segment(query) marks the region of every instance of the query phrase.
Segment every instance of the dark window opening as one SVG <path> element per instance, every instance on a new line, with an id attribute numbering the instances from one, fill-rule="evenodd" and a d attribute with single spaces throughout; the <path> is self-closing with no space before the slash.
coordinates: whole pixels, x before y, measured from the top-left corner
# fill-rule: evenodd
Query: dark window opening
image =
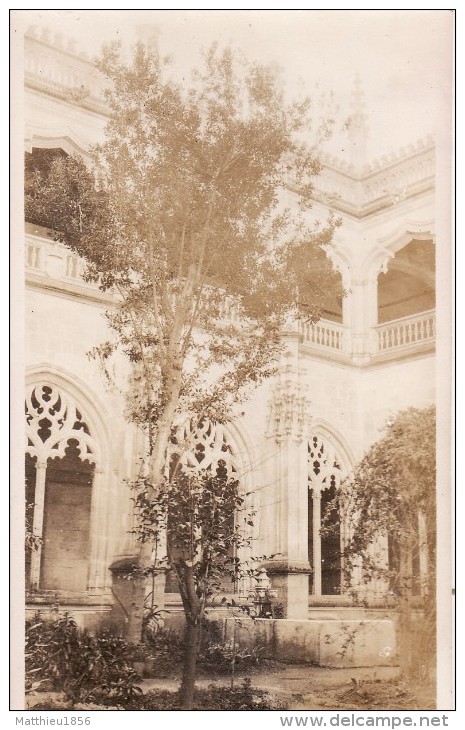
<path id="1" fill-rule="evenodd" d="M 57 590 L 83 592 L 87 589 L 89 557 L 91 501 L 94 466 L 80 459 L 77 443 L 74 439 L 69 439 L 65 457 L 49 460 L 46 474 L 40 587 L 45 590 Z"/>
<path id="2" fill-rule="evenodd" d="M 309 577 L 309 594 L 315 594 L 315 571 L 321 571 L 321 595 L 340 595 L 342 582 L 341 559 L 341 546 L 340 519 L 338 511 L 330 508 L 330 504 L 336 495 L 336 488 L 333 482 L 329 488 L 321 491 L 321 524 L 325 528 L 319 532 L 321 551 L 321 566 L 314 566 L 314 493 L 313 489 L 309 489 L 308 510 L 308 548 L 309 562 L 313 569 L 313 573 Z"/>

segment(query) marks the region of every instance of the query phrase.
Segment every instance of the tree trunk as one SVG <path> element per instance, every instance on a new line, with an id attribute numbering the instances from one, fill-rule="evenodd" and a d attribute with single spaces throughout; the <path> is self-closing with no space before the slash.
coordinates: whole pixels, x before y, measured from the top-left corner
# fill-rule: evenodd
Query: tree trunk
<path id="1" fill-rule="evenodd" d="M 183 710 L 190 710 L 193 708 L 196 673 L 197 656 L 200 642 L 201 626 L 201 621 L 193 622 L 187 619 L 185 633 L 185 649 L 182 679 L 180 690 L 181 706 Z"/>
<path id="2" fill-rule="evenodd" d="M 180 371 L 173 370 L 174 375 L 170 378 L 171 386 L 169 396 L 158 425 L 151 462 L 151 479 L 154 491 L 159 488 L 164 479 L 166 467 L 166 456 L 179 397 L 181 382 Z M 140 643 L 142 639 L 144 600 L 149 591 L 147 587 L 147 581 L 136 581 L 138 587 L 134 586 L 133 595 L 128 617 L 127 638 L 133 643 Z M 141 543 L 139 554 L 139 564 L 142 568 L 152 566 L 154 545 L 150 542 Z"/>
<path id="3" fill-rule="evenodd" d="M 140 644 L 142 637 L 143 620 L 144 608 L 144 602 L 146 591 L 146 580 L 137 579 L 133 581 L 132 589 L 131 604 L 129 608 L 126 635 L 126 640 L 131 643 Z"/>
<path id="4" fill-rule="evenodd" d="M 157 424 L 157 431 L 153 446 L 153 451 L 151 461 L 151 478 L 154 489 L 158 488 L 165 476 L 167 452 L 177 409 L 181 385 L 181 367 L 173 367 L 168 377 L 170 385 L 167 391 L 166 402 Z"/>

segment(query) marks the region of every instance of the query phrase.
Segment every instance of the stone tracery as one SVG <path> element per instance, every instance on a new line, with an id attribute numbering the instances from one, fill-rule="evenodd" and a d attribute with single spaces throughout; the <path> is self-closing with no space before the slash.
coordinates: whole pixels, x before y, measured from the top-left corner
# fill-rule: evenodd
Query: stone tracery
<path id="1" fill-rule="evenodd" d="M 96 460 L 96 445 L 87 425 L 75 404 L 63 391 L 48 385 L 40 385 L 32 388 L 26 397 L 26 434 L 27 438 L 26 451 L 31 457 L 37 456 L 38 462 L 44 462 L 49 458 L 64 457 L 70 438 L 75 441 L 82 461 L 86 460 L 94 464 Z"/>
<path id="2" fill-rule="evenodd" d="M 321 529 L 323 520 L 329 504 L 339 487 L 343 473 L 341 467 L 341 461 L 330 441 L 318 434 L 313 434 L 307 444 L 307 467 L 309 494 L 309 558 L 313 568 L 312 593 L 316 595 L 340 593 L 341 587 L 341 547 L 340 543 L 341 533 L 339 515 L 331 515 L 334 525 L 334 530 L 329 536 L 322 535 Z"/>
<path id="3" fill-rule="evenodd" d="M 181 465 L 194 470 L 216 468 L 220 462 L 226 472 L 226 477 L 232 477 L 237 471 L 237 460 L 232 449 L 224 427 L 222 424 L 212 422 L 206 418 L 198 423 L 189 421 L 178 428 L 176 435 L 172 441 L 172 453 L 179 455 Z"/>

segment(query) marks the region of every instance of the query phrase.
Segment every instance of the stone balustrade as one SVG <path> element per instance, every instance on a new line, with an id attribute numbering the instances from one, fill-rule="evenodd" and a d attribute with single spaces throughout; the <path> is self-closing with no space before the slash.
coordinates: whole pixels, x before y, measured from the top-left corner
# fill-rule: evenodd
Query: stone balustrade
<path id="1" fill-rule="evenodd" d="M 97 291 L 97 285 L 84 282 L 83 274 L 85 267 L 84 261 L 62 244 L 36 234 L 26 233 L 25 253 L 26 257 L 26 272 L 59 282 L 63 284 L 70 283 L 82 284 Z M 375 355 L 393 353 L 427 343 L 435 343 L 435 309 L 387 322 L 373 328 L 374 351 L 370 354 Z M 300 321 L 299 329 L 304 345 L 317 353 L 328 353 L 345 360 L 351 356 L 351 332 L 346 325 L 323 319 L 315 323 Z M 225 321 L 238 322 L 238 312 L 230 300 L 225 299 L 222 314 Z"/>
<path id="2" fill-rule="evenodd" d="M 320 319 L 317 323 L 301 322 L 299 328 L 305 344 L 309 344 L 318 349 L 335 351 L 341 353 L 345 351 L 345 338 L 347 329 L 344 325 L 334 322 L 328 320 Z"/>
<path id="3" fill-rule="evenodd" d="M 25 78 L 26 84 L 34 87 L 47 88 L 53 93 L 58 93 L 68 100 L 82 105 L 91 104 L 104 108 L 106 80 L 91 61 L 83 55 L 79 56 L 69 48 L 65 48 L 63 44 L 51 45 L 51 38 L 29 32 L 26 36 L 24 63 Z"/>
<path id="4" fill-rule="evenodd" d="M 377 349 L 379 353 L 383 353 L 391 351 L 398 351 L 402 349 L 429 342 L 434 342 L 435 338 L 435 310 L 430 310 L 418 314 L 401 318 L 378 325 L 375 329 L 377 333 Z"/>
<path id="5" fill-rule="evenodd" d="M 60 281 L 73 281 L 84 283 L 83 275 L 85 264 L 77 255 L 72 253 L 64 244 L 34 235 L 26 234 L 25 255 L 26 253 L 26 271 L 30 273 L 42 275 Z"/>

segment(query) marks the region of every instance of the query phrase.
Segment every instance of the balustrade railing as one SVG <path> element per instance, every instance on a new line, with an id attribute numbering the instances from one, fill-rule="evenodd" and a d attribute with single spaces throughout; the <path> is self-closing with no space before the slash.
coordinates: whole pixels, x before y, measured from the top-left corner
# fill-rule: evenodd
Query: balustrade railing
<path id="1" fill-rule="evenodd" d="M 78 256 L 74 254 L 63 244 L 39 237 L 30 235 L 26 235 L 26 244 L 25 248 L 26 260 L 26 269 L 34 273 L 42 274 L 57 280 L 71 280 L 83 282 L 84 263 Z"/>
<path id="2" fill-rule="evenodd" d="M 396 350 L 417 344 L 430 342 L 434 341 L 435 335 L 435 310 L 430 310 L 418 314 L 401 318 L 378 325 L 375 329 L 377 333 L 377 349 L 379 353 Z"/>
<path id="3" fill-rule="evenodd" d="M 105 91 L 107 83 L 104 77 L 89 60 L 64 47 L 63 43 L 52 45 L 48 34 L 39 38 L 29 33 L 26 37 L 24 64 L 26 82 L 33 80 L 57 89 L 69 91 L 69 98 L 79 102 L 87 98 L 105 104 Z"/>
<path id="4" fill-rule="evenodd" d="M 84 261 L 62 244 L 36 235 L 26 234 L 26 270 L 58 281 L 84 283 L 83 274 L 85 266 Z M 372 329 L 374 337 L 372 355 L 402 350 L 413 346 L 435 341 L 435 309 L 397 319 L 379 325 Z M 315 323 L 300 321 L 299 328 L 303 343 L 318 351 L 350 357 L 351 350 L 350 339 L 350 330 L 342 324 L 323 319 Z M 221 309 L 222 319 L 236 323 L 239 319 L 238 310 L 227 297 Z"/>
<path id="5" fill-rule="evenodd" d="M 340 352 L 344 352 L 344 337 L 346 328 L 341 324 L 327 320 L 321 319 L 317 323 L 301 322 L 299 327 L 304 342 L 325 350 L 331 350 Z"/>

